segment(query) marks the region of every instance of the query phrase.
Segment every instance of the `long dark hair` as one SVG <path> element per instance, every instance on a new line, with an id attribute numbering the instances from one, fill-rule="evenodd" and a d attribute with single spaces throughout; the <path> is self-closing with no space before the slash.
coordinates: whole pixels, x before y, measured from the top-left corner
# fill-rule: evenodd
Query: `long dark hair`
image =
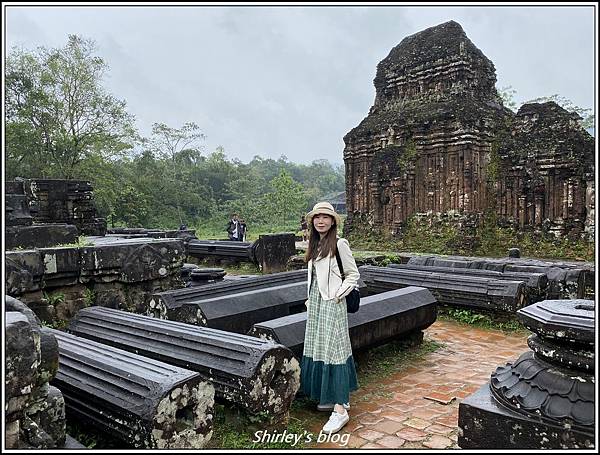
<path id="1" fill-rule="evenodd" d="M 335 256 L 337 249 L 337 226 L 335 218 L 331 217 L 333 220 L 332 226 L 325 235 L 321 239 L 321 236 L 314 226 L 313 219 L 310 219 L 309 236 L 308 247 L 305 256 L 305 262 L 329 256 Z"/>

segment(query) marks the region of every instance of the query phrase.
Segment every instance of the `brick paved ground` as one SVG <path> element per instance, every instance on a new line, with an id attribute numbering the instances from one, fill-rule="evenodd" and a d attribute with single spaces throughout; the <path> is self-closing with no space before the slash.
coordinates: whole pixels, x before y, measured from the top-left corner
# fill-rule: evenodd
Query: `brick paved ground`
<path id="1" fill-rule="evenodd" d="M 457 439 L 458 406 L 461 400 L 472 393 L 489 380 L 490 374 L 499 366 L 509 361 L 514 361 L 522 353 L 528 350 L 525 333 L 507 334 L 497 330 L 481 329 L 450 321 L 437 321 L 425 331 L 425 337 L 445 346 L 412 362 L 408 368 L 381 380 L 378 384 L 361 388 L 351 395 L 350 421 L 339 435 L 350 434 L 347 446 L 330 442 L 311 444 L 311 448 L 330 449 L 334 448 L 387 449 L 441 449 L 458 448 Z M 319 433 L 321 426 L 310 428 L 315 434 Z M 329 416 L 323 413 L 321 427 Z"/>

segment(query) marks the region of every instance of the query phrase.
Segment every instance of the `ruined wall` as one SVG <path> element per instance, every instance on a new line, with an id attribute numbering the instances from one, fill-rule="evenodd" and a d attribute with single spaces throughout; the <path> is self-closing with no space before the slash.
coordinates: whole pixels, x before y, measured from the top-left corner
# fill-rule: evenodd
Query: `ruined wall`
<path id="1" fill-rule="evenodd" d="M 69 180 L 39 179 L 28 179 L 23 182 L 33 220 L 37 223 L 62 223 L 75 225 L 81 235 L 94 235 L 101 236 L 106 234 L 106 223 L 105 219 L 97 217 L 97 213 L 93 198 L 93 190 L 89 181 Z"/>
<path id="2" fill-rule="evenodd" d="M 378 66 L 375 79 L 376 97 L 368 116 L 345 136 L 346 187 L 348 212 L 345 229 L 350 232 L 360 223 L 366 223 L 395 235 L 410 215 L 427 213 L 482 214 L 504 189 L 493 186 L 505 175 L 488 175 L 493 146 L 497 148 L 506 164 L 495 166 L 507 173 L 515 164 L 507 146 L 499 143 L 502 138 L 515 136 L 508 128 L 520 128 L 522 118 L 503 107 L 495 88 L 496 77 L 494 65 L 468 38 L 458 23 L 451 21 L 405 38 Z M 575 202 L 571 212 L 581 218 L 580 206 L 585 206 L 586 190 L 588 200 L 593 201 L 593 193 L 589 195 L 589 180 L 580 180 L 566 193 L 583 202 Z M 575 132 L 577 126 L 569 122 L 569 140 L 577 136 L 575 148 L 586 143 L 585 132 Z M 565 169 L 573 163 L 573 157 L 562 153 L 563 148 L 557 144 L 554 148 L 564 159 L 558 166 Z M 517 183 L 518 191 L 527 191 L 528 184 Z M 592 149 L 584 148 L 582 155 L 591 156 Z M 518 149 L 528 148 L 520 141 Z M 515 179 L 520 169 L 511 172 Z M 508 213 L 500 212 L 501 217 L 508 218 Z M 548 191 L 555 191 L 556 187 L 548 187 Z M 566 176 L 570 172 L 559 171 Z"/>
<path id="3" fill-rule="evenodd" d="M 511 124 L 509 132 L 498 144 L 499 173 L 496 183 L 496 211 L 503 222 L 522 229 L 530 227 L 559 236 L 566 235 L 580 236 L 585 231 L 593 237 L 594 222 L 593 205 L 595 164 L 593 138 L 578 125 L 578 114 L 571 114 L 553 102 L 525 104 L 520 108 Z"/>
<path id="4" fill-rule="evenodd" d="M 56 339 L 40 326 L 40 322 L 28 307 L 18 300 L 5 295 L 5 353 L 6 357 L 5 386 L 5 446 L 9 449 L 48 449 L 64 447 L 66 438 L 65 403 L 61 392 L 55 387 L 48 385 L 58 371 L 58 345 Z"/>
<path id="5" fill-rule="evenodd" d="M 184 286 L 179 275 L 185 255 L 183 241 L 178 239 L 141 239 L 121 240 L 108 238 L 101 242 L 83 247 L 59 247 L 12 251 L 6 253 L 5 281 L 7 294 L 18 298 L 30 307 L 40 319 L 51 324 L 69 320 L 82 308 L 92 305 L 105 306 L 140 313 L 146 312 L 148 303 L 153 293 Z"/>

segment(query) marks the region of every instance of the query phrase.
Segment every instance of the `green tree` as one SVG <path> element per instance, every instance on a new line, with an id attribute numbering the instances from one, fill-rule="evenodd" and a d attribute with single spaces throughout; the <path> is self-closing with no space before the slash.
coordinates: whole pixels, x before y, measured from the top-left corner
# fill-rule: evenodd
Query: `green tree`
<path id="1" fill-rule="evenodd" d="M 302 185 L 294 180 L 287 171 L 282 170 L 279 175 L 270 182 L 273 190 L 265 195 L 263 199 L 263 204 L 266 221 L 270 221 L 272 225 L 279 225 L 288 228 L 296 229 L 301 215 L 305 212 L 306 202 L 306 196 Z"/>
<path id="2" fill-rule="evenodd" d="M 518 109 L 518 105 L 515 100 L 516 90 L 511 86 L 505 86 L 498 90 L 497 90 L 500 97 L 504 106 L 516 113 Z"/>
<path id="3" fill-rule="evenodd" d="M 189 184 L 193 166 L 200 161 L 202 147 L 199 142 L 205 138 L 198 125 L 192 122 L 187 122 L 180 128 L 170 127 L 163 123 L 154 123 L 152 129 L 152 135 L 150 139 L 143 139 L 142 144 L 146 149 L 161 161 L 164 173 L 160 179 L 162 188 L 160 199 L 163 201 L 162 208 L 176 208 L 176 216 L 169 214 L 171 225 L 176 219 L 180 224 L 187 220 L 186 212 L 193 210 L 193 205 L 200 203 L 199 194 L 192 193 L 192 189 Z M 163 220 L 160 224 L 169 223 L 169 219 Z M 171 211 L 162 211 L 163 216 Z"/>
<path id="4" fill-rule="evenodd" d="M 96 154 L 112 159 L 131 147 L 135 133 L 132 116 L 125 111 L 126 103 L 107 93 L 101 84 L 108 67 L 103 59 L 95 55 L 95 42 L 71 34 L 65 47 L 54 49 L 38 48 L 36 52 L 13 48 L 7 57 L 5 77 L 6 95 L 6 145 L 8 174 L 9 178 L 20 174 L 30 177 L 47 177 L 76 178 L 81 164 L 87 157 Z"/>
<path id="5" fill-rule="evenodd" d="M 168 158 L 175 161 L 177 155 L 186 150 L 189 157 L 191 151 L 199 154 L 202 150 L 202 146 L 200 145 L 200 141 L 205 139 L 204 134 L 200 132 L 199 126 L 193 122 L 186 122 L 180 129 L 170 127 L 163 123 L 154 123 L 152 127 L 152 137 L 148 140 L 144 140 L 144 145 L 157 156 Z"/>

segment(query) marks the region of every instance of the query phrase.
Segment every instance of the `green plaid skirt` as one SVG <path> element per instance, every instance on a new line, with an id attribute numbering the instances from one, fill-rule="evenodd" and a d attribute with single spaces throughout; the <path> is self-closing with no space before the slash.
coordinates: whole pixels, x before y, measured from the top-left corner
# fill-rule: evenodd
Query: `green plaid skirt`
<path id="1" fill-rule="evenodd" d="M 339 303 L 334 300 L 323 300 L 318 289 L 317 277 L 313 267 L 313 273 L 309 298 L 303 356 L 301 362 L 301 392 L 323 404 L 340 403 L 349 403 L 349 393 L 358 387 L 349 334 L 345 299 Z"/>

